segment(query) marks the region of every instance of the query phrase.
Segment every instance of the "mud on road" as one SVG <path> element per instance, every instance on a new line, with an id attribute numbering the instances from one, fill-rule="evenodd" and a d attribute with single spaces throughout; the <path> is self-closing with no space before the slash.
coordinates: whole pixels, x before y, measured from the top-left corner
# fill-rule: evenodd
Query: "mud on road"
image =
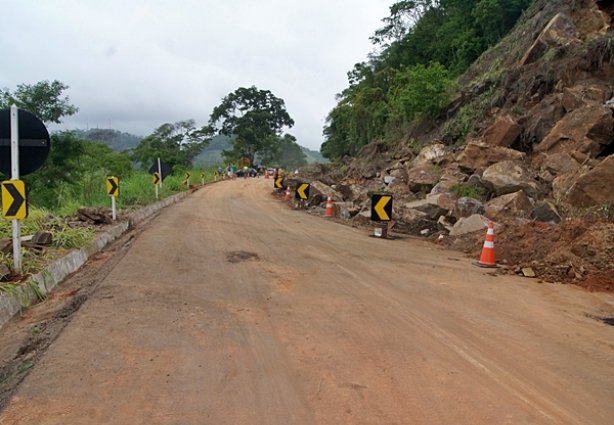
<path id="1" fill-rule="evenodd" d="M 369 237 L 366 231 L 343 226 L 293 210 L 270 195 L 270 179 L 225 181 L 198 191 L 179 204 L 165 210 L 128 243 L 116 245 L 117 252 L 95 262 L 63 285 L 50 301 L 28 311 L 1 332 L 0 342 L 21 325 L 21 336 L 45 335 L 40 346 L 33 341 L 16 370 L 18 378 L 27 375 L 0 412 L 0 424 L 128 423 L 133 424 L 493 424 L 610 424 L 614 413 L 614 328 L 600 319 L 614 316 L 614 296 L 568 286 L 541 284 L 511 276 L 494 275 L 472 266 L 467 258 L 431 244 L 410 239 L 387 241 Z M 86 298 L 79 310 L 70 316 L 71 304 Z M 58 323 L 55 333 L 48 333 L 45 323 Z"/>

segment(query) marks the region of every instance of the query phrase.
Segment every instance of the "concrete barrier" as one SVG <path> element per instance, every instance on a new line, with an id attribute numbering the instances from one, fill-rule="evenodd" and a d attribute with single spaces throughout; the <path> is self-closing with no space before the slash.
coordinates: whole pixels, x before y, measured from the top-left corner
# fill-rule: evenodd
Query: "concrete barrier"
<path id="1" fill-rule="evenodd" d="M 10 319 L 24 308 L 38 301 L 40 296 L 47 296 L 61 281 L 84 265 L 89 258 L 103 249 L 110 243 L 120 237 L 129 230 L 164 208 L 177 202 L 190 195 L 194 191 L 185 191 L 169 197 L 144 207 L 130 214 L 128 221 L 117 224 L 96 237 L 93 241 L 83 248 L 73 250 L 63 258 L 53 261 L 41 272 L 31 276 L 26 283 L 17 286 L 9 293 L 0 293 L 0 328 L 6 324 Z"/>

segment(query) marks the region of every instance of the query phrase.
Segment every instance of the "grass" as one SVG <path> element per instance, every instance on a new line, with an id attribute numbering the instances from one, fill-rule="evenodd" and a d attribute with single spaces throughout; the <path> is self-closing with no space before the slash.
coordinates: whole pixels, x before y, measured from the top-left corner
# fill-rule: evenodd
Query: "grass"
<path id="1" fill-rule="evenodd" d="M 90 226 L 70 226 L 70 219 L 82 206 L 111 208 L 111 199 L 106 193 L 106 175 L 100 172 L 93 172 L 79 183 L 79 188 L 62 186 L 58 193 L 58 209 L 51 210 L 30 205 L 28 218 L 20 221 L 21 237 L 43 231 L 51 232 L 53 240 L 52 248 L 39 253 L 31 250 L 26 247 L 22 247 L 22 274 L 28 275 L 39 272 L 66 250 L 84 247 L 95 238 L 95 229 Z M 120 181 L 120 195 L 116 200 L 118 210 L 142 206 L 156 202 L 155 187 L 152 182 L 152 176 L 145 172 L 135 172 L 129 177 Z M 162 199 L 187 189 L 185 182 L 185 173 L 165 177 L 158 199 Z M 214 169 L 190 169 L 190 186 L 200 185 L 203 179 L 205 183 L 215 181 Z M 0 284 L 0 293 L 22 296 L 21 285 L 14 282 Z M 0 238 L 12 239 L 12 223 L 7 220 L 0 220 Z M 14 266 L 11 253 L 0 253 L 0 263 L 6 264 L 11 270 Z M 28 285 L 37 299 L 42 300 L 44 296 L 35 282 L 30 281 Z M 33 198 L 30 203 L 36 203 Z"/>
<path id="2" fill-rule="evenodd" d="M 451 192 L 456 194 L 459 197 L 467 197 L 475 199 L 480 201 L 484 201 L 486 196 L 486 191 L 482 188 L 471 186 L 464 183 L 457 183 L 450 188 Z"/>

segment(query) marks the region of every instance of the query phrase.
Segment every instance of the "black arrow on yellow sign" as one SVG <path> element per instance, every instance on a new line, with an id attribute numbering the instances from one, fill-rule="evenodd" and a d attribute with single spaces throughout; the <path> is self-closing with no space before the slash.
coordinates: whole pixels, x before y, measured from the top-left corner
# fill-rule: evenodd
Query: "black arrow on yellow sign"
<path id="1" fill-rule="evenodd" d="M 295 198 L 297 199 L 306 200 L 309 198 L 310 184 L 304 183 L 303 183 L 298 186 L 296 190 L 296 194 Z"/>
<path id="2" fill-rule="evenodd" d="M 274 187 L 278 189 L 283 189 L 283 178 L 281 177 L 279 177 L 275 179 L 274 183 Z"/>
<path id="3" fill-rule="evenodd" d="M 152 181 L 154 185 L 155 185 L 159 184 L 160 180 L 160 176 L 159 172 L 154 172 L 152 176 Z"/>
<path id="4" fill-rule="evenodd" d="M 377 194 L 372 196 L 371 217 L 371 221 L 377 221 L 382 222 L 391 221 L 392 214 L 392 210 L 393 198 L 391 195 L 385 195 Z"/>
<path id="5" fill-rule="evenodd" d="M 112 177 L 107 177 L 106 184 L 107 195 L 112 196 L 116 197 L 119 196 L 120 192 L 119 187 L 119 177 L 111 176 Z"/>
<path id="6" fill-rule="evenodd" d="M 7 219 L 19 220 L 27 218 L 28 214 L 28 207 L 26 197 L 26 187 L 24 182 L 20 180 L 11 180 L 2 182 L 2 198 L 3 216 Z"/>

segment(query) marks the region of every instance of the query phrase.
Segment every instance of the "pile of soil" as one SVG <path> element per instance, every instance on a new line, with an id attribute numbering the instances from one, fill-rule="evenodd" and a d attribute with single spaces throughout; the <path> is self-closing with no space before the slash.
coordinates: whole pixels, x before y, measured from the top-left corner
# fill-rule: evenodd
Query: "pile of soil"
<path id="1" fill-rule="evenodd" d="M 537 222 L 530 222 L 520 225 L 504 223 L 497 229 L 495 240 L 496 256 L 497 262 L 504 266 L 503 271 L 520 274 L 522 269 L 529 267 L 534 271 L 537 277 L 547 282 L 572 283 L 594 291 L 614 292 L 614 222 L 606 219 L 586 218 L 574 218 L 554 225 Z M 462 251 L 475 258 L 479 258 L 484 240 L 484 232 L 477 232 L 454 239 L 449 239 L 443 242 L 451 247 Z"/>

